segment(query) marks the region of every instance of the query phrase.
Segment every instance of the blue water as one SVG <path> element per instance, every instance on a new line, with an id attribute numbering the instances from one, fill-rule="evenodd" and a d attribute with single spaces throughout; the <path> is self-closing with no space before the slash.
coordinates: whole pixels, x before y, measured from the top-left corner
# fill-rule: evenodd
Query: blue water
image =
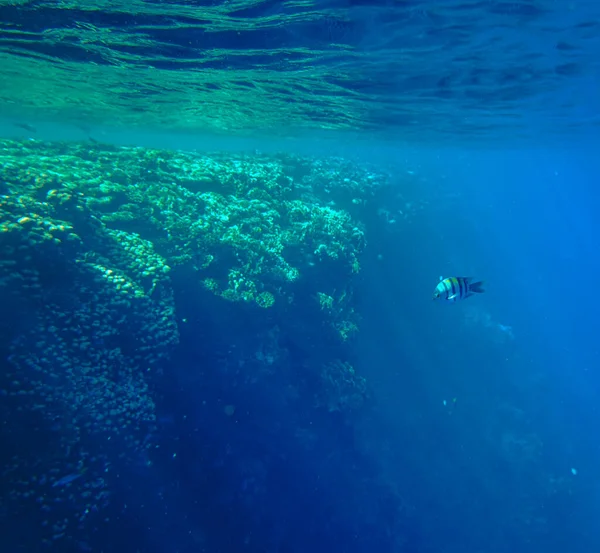
<path id="1" fill-rule="evenodd" d="M 528 551 L 568 549 L 581 552 L 596 547 L 598 536 L 591 522 L 597 509 L 598 489 L 596 482 L 583 483 L 587 472 L 597 466 L 598 446 L 594 437 L 599 383 L 595 368 L 598 357 L 593 318 L 599 302 L 594 296 L 594 253 L 598 241 L 593 214 L 599 204 L 591 183 L 599 168 L 588 151 L 530 151 L 458 154 L 453 161 L 442 155 L 448 185 L 455 183 L 460 195 L 449 210 L 439 209 L 405 236 L 382 242 L 387 255 L 372 270 L 367 303 L 373 313 L 372 334 L 364 348 L 365 364 L 373 374 L 398 440 L 392 469 L 414 496 L 419 520 L 426 535 L 435 535 L 431 551 Z M 428 291 L 422 275 L 435 273 L 476 275 L 493 283 L 484 297 L 443 310 L 421 301 Z M 522 515 L 528 523 L 517 530 Z"/>
<path id="2" fill-rule="evenodd" d="M 263 343 L 251 311 L 230 308 L 194 295 L 195 281 L 174 277 L 181 341 L 155 394 L 158 422 L 155 447 L 123 462 L 116 447 L 103 446 L 110 467 L 110 499 L 67 539 L 42 543 L 39 515 L 7 500 L 13 484 L 4 467 L 0 473 L 0 540 L 2 551 L 185 553 L 363 553 L 588 553 L 600 550 L 600 446 L 598 442 L 600 379 L 599 311 L 600 179 L 600 4 L 590 1 L 358 2 L 302 2 L 136 2 L 134 7 L 88 2 L 0 2 L 0 47 L 5 60 L 41 60 L 53 69 L 67 63 L 126 68 L 128 83 L 143 83 L 129 94 L 114 88 L 86 103 L 59 103 L 60 79 L 69 79 L 64 98 L 75 96 L 81 74 L 72 67 L 48 77 L 49 98 L 45 104 L 33 93 L 35 75 L 11 67 L 3 82 L 24 84 L 0 91 L 1 137 L 167 148 L 337 156 L 383 168 L 395 182 L 380 209 L 365 219 L 368 243 L 354 287 L 361 328 L 346 356 L 370 387 L 368 405 L 350 416 L 314 408 L 312 393 L 319 387 L 303 372 L 328 354 L 325 345 L 308 343 L 300 332 L 314 321 L 273 319 L 279 351 L 286 354 L 265 377 L 254 353 Z M 229 118 L 225 129 L 183 97 L 199 90 L 185 85 L 186 74 L 206 76 L 217 71 L 232 95 L 213 104 L 248 116 Z M 486 281 L 486 293 L 449 306 L 430 301 L 439 276 L 470 276 Z M 49 29 L 68 31 L 84 23 L 123 36 L 88 47 L 82 39 L 48 34 Z M 174 95 L 167 97 L 167 79 L 151 90 L 141 68 L 172 71 Z M 31 421 L 25 414 L 6 449 L 21 451 Z M 273 107 L 274 119 L 245 96 L 251 81 Z M 55 476 L 67 486 L 92 480 L 71 465 Z M 226 81 L 227 72 L 249 72 Z"/>

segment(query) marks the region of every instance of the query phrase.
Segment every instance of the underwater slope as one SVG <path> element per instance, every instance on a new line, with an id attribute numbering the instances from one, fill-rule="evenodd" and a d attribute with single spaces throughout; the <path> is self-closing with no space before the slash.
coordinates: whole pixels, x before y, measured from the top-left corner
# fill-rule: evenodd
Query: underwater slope
<path id="1" fill-rule="evenodd" d="M 185 432 L 168 421 L 181 420 L 182 408 L 201 432 L 179 447 L 189 452 L 179 457 L 197 469 L 207 462 L 212 473 L 224 440 L 207 421 L 217 412 L 222 425 L 246 404 L 257 404 L 238 393 L 251 385 L 253 398 L 288 419 L 288 447 L 306 457 L 320 440 L 317 419 L 343 436 L 354 412 L 364 407 L 369 395 L 365 380 L 353 369 L 348 347 L 359 322 L 353 306 L 353 289 L 365 243 L 364 227 L 351 215 L 387 188 L 387 177 L 338 159 L 311 160 L 293 156 L 213 155 L 93 145 L 3 140 L 0 179 L 0 278 L 2 370 L 0 376 L 2 428 L 3 508 L 12 520 L 27 519 L 25 528 L 15 524 L 8 534 L 25 543 L 75 543 L 114 517 L 124 482 L 146 477 L 154 462 L 160 463 L 164 445 Z M 264 445 L 280 463 L 285 438 Z M 173 389 L 188 393 L 164 407 Z M 155 473 L 156 483 L 143 493 L 166 486 Z M 276 431 L 267 420 L 258 435 Z M 204 416 L 196 410 L 201 404 L 208 406 Z M 340 185 L 330 190 L 332 179 Z"/>

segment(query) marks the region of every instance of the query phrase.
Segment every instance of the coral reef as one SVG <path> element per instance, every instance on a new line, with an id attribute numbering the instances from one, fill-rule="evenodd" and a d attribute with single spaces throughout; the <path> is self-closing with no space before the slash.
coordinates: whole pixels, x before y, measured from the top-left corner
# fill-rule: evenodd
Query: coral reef
<path id="1" fill-rule="evenodd" d="M 155 391 L 180 338 L 182 316 L 178 314 L 176 286 L 185 286 L 184 298 L 202 312 L 211 300 L 252 312 L 259 343 L 250 344 L 254 361 L 247 365 L 249 381 L 275 372 L 288 354 L 281 344 L 283 334 L 314 349 L 300 369 L 310 375 L 313 407 L 348 414 L 362 406 L 367 395 L 366 383 L 344 359 L 344 348 L 359 327 L 351 287 L 366 243 L 364 228 L 352 217 L 352 209 L 369 202 L 386 179 L 338 159 L 314 160 L 292 156 L 204 154 L 94 145 L 0 140 L 0 297 L 3 307 L 1 348 L 7 363 L 0 376 L 0 413 L 6 422 L 2 430 L 4 477 L 10 491 L 8 498 L 23 508 L 33 503 L 50 541 L 70 534 L 90 517 L 98 517 L 109 499 L 116 459 L 149 463 L 156 423 Z M 243 365 L 244 355 L 233 356 L 225 366 Z M 224 344 L 239 340 L 233 333 L 221 337 Z"/>
<path id="2" fill-rule="evenodd" d="M 275 301 L 289 301 L 290 290 L 286 285 L 302 277 L 308 267 L 320 266 L 329 271 L 359 272 L 359 258 L 365 243 L 364 229 L 354 222 L 346 210 L 335 206 L 329 196 L 334 189 L 339 196 L 349 189 L 352 196 L 360 196 L 359 177 L 343 179 L 328 166 L 320 173 L 318 164 L 308 172 L 299 169 L 310 162 L 289 157 L 282 160 L 257 156 L 204 155 L 133 148 L 90 148 L 86 146 L 44 145 L 44 156 L 40 155 L 37 142 L 13 143 L 13 147 L 3 143 L 5 165 L 2 176 L 5 181 L 26 184 L 40 192 L 61 195 L 72 193 L 85 194 L 84 205 L 109 228 L 136 232 L 144 237 L 150 237 L 156 249 L 172 267 L 192 262 L 204 287 L 230 300 L 255 301 L 262 292 L 268 291 L 274 298 L 266 302 L 262 295 L 257 303 L 268 307 Z M 335 183 L 337 177 L 341 186 L 323 189 L 323 182 Z M 364 182 L 369 182 L 370 175 L 362 175 Z M 285 173 L 293 162 L 295 170 Z M 147 270 L 161 270 L 152 264 Z"/>
<path id="3" fill-rule="evenodd" d="M 321 373 L 323 402 L 324 406 L 330 411 L 351 411 L 360 408 L 364 403 L 368 396 L 368 391 L 365 379 L 356 374 L 355 370 L 350 363 L 338 360 L 334 360 L 324 366 Z"/>
<path id="4" fill-rule="evenodd" d="M 136 235 L 107 228 L 87 207 L 84 195 L 64 185 L 55 173 L 36 172 L 5 160 L 1 176 L 4 195 L 0 199 L 0 299 L 3 307 L 1 348 L 8 362 L 1 375 L 0 410 L 5 424 L 2 429 L 3 449 L 3 477 L 18 485 L 12 486 L 8 495 L 22 507 L 29 501 L 37 504 L 41 526 L 48 526 L 49 537 L 57 539 L 106 505 L 111 468 L 110 455 L 102 445 L 109 439 L 120 457 L 133 458 L 148 446 L 155 416 L 151 389 L 154 376 L 178 340 L 172 293 L 168 283 L 168 268 L 149 242 Z M 56 507 L 68 502 L 69 516 L 56 517 Z"/>

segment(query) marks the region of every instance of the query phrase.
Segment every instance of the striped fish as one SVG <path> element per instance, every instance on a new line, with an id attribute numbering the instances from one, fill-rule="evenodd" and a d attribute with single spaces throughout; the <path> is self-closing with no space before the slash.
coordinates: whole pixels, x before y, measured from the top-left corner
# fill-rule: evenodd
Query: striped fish
<path id="1" fill-rule="evenodd" d="M 452 302 L 465 299 L 471 296 L 475 293 L 483 293 L 484 291 L 482 281 L 473 282 L 472 277 L 452 277 L 444 278 L 440 277 L 440 281 L 436 287 L 433 294 L 433 300 L 441 299 Z"/>

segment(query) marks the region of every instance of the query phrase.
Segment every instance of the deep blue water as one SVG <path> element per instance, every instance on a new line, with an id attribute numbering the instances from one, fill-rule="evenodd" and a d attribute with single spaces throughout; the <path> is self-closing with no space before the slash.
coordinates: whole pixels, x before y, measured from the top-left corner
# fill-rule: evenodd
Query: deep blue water
<path id="1" fill-rule="evenodd" d="M 587 553 L 600 550 L 600 446 L 596 435 L 600 420 L 600 347 L 598 339 L 600 252 L 599 138 L 600 104 L 600 4 L 591 1 L 343 2 L 259 2 L 247 9 L 224 2 L 193 2 L 185 7 L 220 7 L 236 21 L 219 31 L 182 11 L 166 16 L 169 3 L 139 2 L 135 11 L 34 1 L 27 8 L 1 5 L 3 53 L 110 66 L 106 50 L 83 53 L 77 40 L 47 43 L 39 37 L 44 28 L 74 28 L 73 20 L 144 35 L 150 41 L 128 46 L 144 59 L 127 62 L 129 70 L 144 63 L 175 72 L 267 68 L 262 87 L 279 72 L 314 72 L 314 80 L 293 80 L 274 105 L 295 104 L 303 85 L 340 80 L 339 88 L 314 90 L 290 128 L 262 129 L 259 112 L 238 129 L 213 134 L 214 128 L 162 127 L 152 112 L 145 127 L 143 109 L 131 125 L 101 114 L 106 105 L 40 109 L 30 102 L 15 104 L 16 93 L 1 93 L 1 136 L 146 145 L 163 148 L 335 155 L 383 167 L 398 179 L 384 208 L 367 220 L 368 238 L 354 300 L 362 322 L 348 357 L 367 382 L 373 395 L 366 408 L 349 418 L 311 408 L 310 395 L 316 385 L 301 372 L 320 356 L 299 336 L 284 333 L 290 321 L 269 321 L 284 329 L 278 345 L 286 354 L 281 370 L 255 382 L 248 376 L 263 369 L 252 357 L 258 341 L 251 312 L 231 310 L 193 294 L 194 282 L 183 275 L 173 279 L 182 339 L 156 394 L 159 425 L 156 448 L 119 466 L 111 481 L 111 503 L 73 539 L 32 550 L 38 517 L 0 498 L 0 536 L 2 551 L 185 553 L 356 553 L 369 551 L 403 553 Z M 440 276 L 473 276 L 486 282 L 486 293 L 449 306 L 431 302 L 431 294 Z M 152 103 L 152 93 L 140 86 L 130 104 L 118 105 L 126 121 L 140 98 Z M 240 21 L 272 17 L 275 24 L 239 34 Z M 292 18 L 313 11 L 333 10 L 328 19 Z M 173 28 L 172 24 L 206 25 L 210 32 Z M 209 60 L 212 51 L 227 50 L 227 62 Z M 177 111 L 177 98 L 164 102 L 165 115 Z M 160 6 L 162 13 L 142 13 L 140 6 Z M 228 359 L 246 359 L 245 367 L 229 366 Z M 235 415 L 222 417 L 226 405 L 235 405 Z M 288 136 L 286 141 L 264 138 L 274 133 Z M 34 131 L 14 125 L 25 121 Z"/>
<path id="2" fill-rule="evenodd" d="M 400 439 L 393 469 L 418 499 L 419 511 L 426 522 L 428 535 L 437 534 L 433 551 L 502 551 L 511 546 L 518 551 L 567 549 L 577 551 L 595 548 L 598 537 L 592 522 L 599 494 L 595 482 L 583 483 L 586 473 L 597 465 L 598 446 L 594 437 L 599 382 L 595 371 L 598 355 L 593 318 L 599 304 L 593 293 L 595 274 L 594 252 L 598 240 L 593 215 L 599 203 L 591 185 L 598 168 L 588 151 L 457 152 L 453 162 L 442 156 L 445 185 L 461 191 L 450 209 L 438 209 L 397 241 L 382 240 L 384 266 L 372 269 L 368 304 L 373 312 L 372 334 L 363 352 L 379 386 L 385 408 Z M 444 310 L 423 303 L 426 289 L 415 295 L 406 291 L 420 289 L 421 275 L 437 271 L 441 274 L 468 273 L 486 279 L 491 286 L 484 297 Z M 515 532 L 508 521 L 527 505 L 531 505 L 530 526 Z M 568 493 L 553 493 L 548 474 L 558 474 Z M 538 534 L 542 524 L 553 529 Z"/>

